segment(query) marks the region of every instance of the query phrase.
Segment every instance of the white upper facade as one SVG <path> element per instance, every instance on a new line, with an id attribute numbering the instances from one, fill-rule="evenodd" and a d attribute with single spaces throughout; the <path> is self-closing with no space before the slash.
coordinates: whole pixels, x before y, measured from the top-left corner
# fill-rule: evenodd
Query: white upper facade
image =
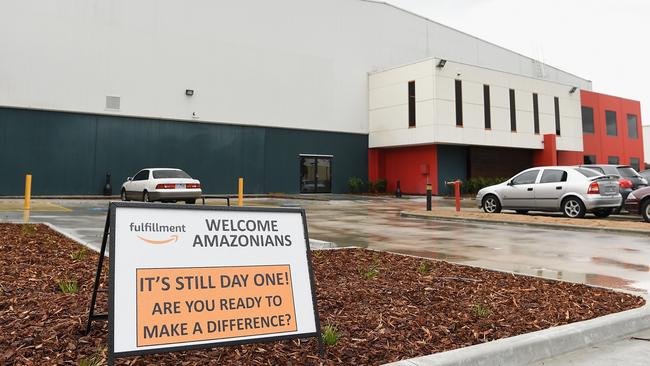
<path id="1" fill-rule="evenodd" d="M 511 147 L 516 148 L 543 149 L 543 134 L 556 134 L 555 98 L 558 97 L 560 132 L 556 139 L 557 150 L 572 151 L 583 151 L 581 116 L 580 89 L 574 86 L 502 72 L 446 60 L 444 67 L 438 67 L 439 59 L 431 58 L 416 63 L 369 74 L 369 147 L 388 147 L 435 143 Z M 415 126 L 409 126 L 409 103 L 408 82 L 415 82 Z M 461 82 L 462 126 L 457 126 L 456 111 L 456 79 Z M 486 128 L 484 88 L 487 84 L 489 91 L 490 127 Z M 512 131 L 510 95 L 510 89 L 514 90 L 516 130 Z M 535 134 L 533 94 L 537 94 L 539 123 L 539 132 Z"/>
<path id="2" fill-rule="evenodd" d="M 393 67 L 434 56 L 511 73 L 544 79 L 590 89 L 592 82 L 539 63 L 532 59 L 384 3 L 360 0 L 193 0 L 183 1 L 161 0 L 62 0 L 56 1 L 22 0 L 4 2 L 0 14 L 0 106 L 105 114 L 361 133 L 368 133 L 368 72 Z M 195 91 L 193 96 L 184 95 L 187 88 Z"/>

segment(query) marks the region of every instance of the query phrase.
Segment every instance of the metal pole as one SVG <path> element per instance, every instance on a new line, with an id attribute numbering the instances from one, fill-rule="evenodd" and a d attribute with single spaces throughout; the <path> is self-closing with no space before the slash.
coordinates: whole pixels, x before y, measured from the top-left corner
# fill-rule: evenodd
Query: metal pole
<path id="1" fill-rule="evenodd" d="M 238 183 L 238 206 L 243 206 L 243 195 L 244 183 L 244 179 L 240 177 Z"/>
<path id="2" fill-rule="evenodd" d="M 431 211 L 432 207 L 432 186 L 431 184 L 427 184 L 426 189 L 427 187 L 426 198 L 426 209 L 427 211 Z"/>
<path id="3" fill-rule="evenodd" d="M 456 212 L 460 212 L 460 186 L 461 182 L 457 180 L 454 182 L 455 194 Z"/>
<path id="4" fill-rule="evenodd" d="M 32 177 L 31 173 L 26 175 L 25 186 L 24 207 L 25 210 L 30 210 L 31 206 L 30 204 L 31 202 L 31 191 Z"/>

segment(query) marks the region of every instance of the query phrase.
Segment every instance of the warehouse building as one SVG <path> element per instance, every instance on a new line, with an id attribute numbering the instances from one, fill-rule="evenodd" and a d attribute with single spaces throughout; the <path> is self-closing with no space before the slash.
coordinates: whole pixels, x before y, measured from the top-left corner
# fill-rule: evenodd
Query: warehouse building
<path id="1" fill-rule="evenodd" d="M 490 174 L 505 175 L 530 164 L 579 162 L 594 157 L 598 162 L 616 156 L 622 164 L 643 158 L 641 119 L 637 102 L 616 102 L 591 92 L 591 81 L 382 2 L 361 0 L 195 1 L 62 0 L 55 3 L 26 0 L 5 4 L 0 15 L 0 159 L 0 195 L 21 195 L 25 173 L 34 175 L 33 192 L 37 194 L 101 194 L 107 172 L 111 174 L 114 194 L 123 180 L 143 167 L 179 167 L 201 180 L 205 193 L 234 193 L 237 177 L 245 177 L 246 193 L 346 192 L 348 178 L 387 179 L 391 190 L 399 179 L 408 193 L 422 193 L 428 179 L 440 194 L 445 180 Z M 599 137 L 600 129 L 610 126 L 613 105 L 621 127 L 616 136 Z M 627 149 L 631 113 L 636 116 L 639 148 Z M 583 105 L 593 109 L 594 137 L 587 141 Z M 613 138 L 621 139 L 613 150 L 608 150 Z"/>

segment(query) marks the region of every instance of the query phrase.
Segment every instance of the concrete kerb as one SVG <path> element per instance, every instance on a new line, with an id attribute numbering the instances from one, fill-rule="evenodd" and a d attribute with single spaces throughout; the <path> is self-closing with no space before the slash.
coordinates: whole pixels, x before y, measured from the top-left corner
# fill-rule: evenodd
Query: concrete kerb
<path id="1" fill-rule="evenodd" d="M 507 221 L 490 220 L 465 217 L 455 217 L 439 215 L 430 215 L 409 211 L 402 211 L 399 216 L 410 218 L 423 219 L 435 221 L 458 222 L 485 224 L 511 225 L 524 226 L 529 226 L 550 229 L 555 229 L 579 231 L 600 232 L 630 234 L 647 236 L 650 235 L 650 230 L 644 230 L 625 228 L 615 228 L 609 227 L 605 228 L 601 227 L 581 226 L 561 224 L 551 223 L 529 222 Z"/>
<path id="2" fill-rule="evenodd" d="M 609 315 L 590 320 L 560 326 L 539 331 L 454 350 L 390 363 L 384 366 L 487 366 L 491 365 L 508 366 L 522 366 L 587 347 L 596 344 L 614 340 L 639 331 L 650 328 L 650 306 L 647 302 L 646 296 L 646 303 L 643 307 Z"/>

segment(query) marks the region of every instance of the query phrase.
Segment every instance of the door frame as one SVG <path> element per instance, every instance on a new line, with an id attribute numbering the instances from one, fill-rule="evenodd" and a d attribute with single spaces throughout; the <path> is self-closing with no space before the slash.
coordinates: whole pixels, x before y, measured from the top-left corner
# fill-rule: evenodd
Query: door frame
<path id="1" fill-rule="evenodd" d="M 299 166 L 302 166 L 301 160 L 304 158 L 311 158 L 316 159 L 316 168 L 315 173 L 317 173 L 318 165 L 318 159 L 329 159 L 330 163 L 330 188 L 329 192 L 318 192 L 318 179 L 314 176 L 314 192 L 310 192 L 308 193 L 302 192 L 302 186 L 299 186 L 299 192 L 302 194 L 323 194 L 332 193 L 333 171 L 333 165 L 334 155 L 324 154 L 314 154 L 302 153 L 298 155 L 299 162 Z M 302 178 L 301 174 L 299 169 L 299 182 L 301 182 Z"/>

